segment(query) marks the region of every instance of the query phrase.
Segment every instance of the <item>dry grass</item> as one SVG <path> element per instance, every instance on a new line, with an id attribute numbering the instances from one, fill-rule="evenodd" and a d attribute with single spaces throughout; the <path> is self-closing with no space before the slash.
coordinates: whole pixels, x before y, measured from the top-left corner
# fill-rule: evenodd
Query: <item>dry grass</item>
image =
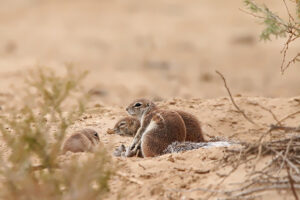
<path id="1" fill-rule="evenodd" d="M 47 68 L 40 68 L 30 73 L 23 91 L 22 102 L 12 106 L 6 105 L 0 120 L 1 135 L 8 149 L 8 153 L 2 154 L 0 164 L 1 187 L 0 198 L 3 199 L 99 199 L 109 190 L 108 185 L 108 181 L 112 173 L 111 162 L 109 157 L 104 149 L 99 149 L 96 153 L 89 156 L 85 161 L 81 161 L 74 159 L 62 167 L 59 164 L 58 160 L 62 143 L 65 137 L 67 130 L 84 111 L 84 98 L 79 96 L 80 88 L 80 84 L 87 72 L 77 72 L 71 67 L 67 67 L 66 76 L 58 76 L 51 70 Z M 70 102 L 75 103 L 70 106 Z"/>

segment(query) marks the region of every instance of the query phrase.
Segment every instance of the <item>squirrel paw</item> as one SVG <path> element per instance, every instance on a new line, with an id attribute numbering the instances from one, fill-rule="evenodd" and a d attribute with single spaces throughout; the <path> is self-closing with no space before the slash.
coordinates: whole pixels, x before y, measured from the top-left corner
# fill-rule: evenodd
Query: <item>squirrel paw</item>
<path id="1" fill-rule="evenodd" d="M 126 148 L 123 144 L 121 145 L 117 148 L 116 148 L 114 152 L 114 156 L 119 157 L 124 157 L 126 152 Z"/>

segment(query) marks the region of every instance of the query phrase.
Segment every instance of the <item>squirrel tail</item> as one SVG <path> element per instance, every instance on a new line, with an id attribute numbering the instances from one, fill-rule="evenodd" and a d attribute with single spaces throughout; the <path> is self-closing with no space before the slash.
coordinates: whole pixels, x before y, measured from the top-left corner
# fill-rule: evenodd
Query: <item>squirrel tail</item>
<path id="1" fill-rule="evenodd" d="M 164 150 L 163 154 L 173 153 L 177 153 L 187 151 L 201 148 L 218 147 L 227 147 L 233 144 L 233 143 L 226 141 L 207 142 L 197 142 L 199 143 L 193 142 L 178 142 L 176 141 L 171 144 Z"/>

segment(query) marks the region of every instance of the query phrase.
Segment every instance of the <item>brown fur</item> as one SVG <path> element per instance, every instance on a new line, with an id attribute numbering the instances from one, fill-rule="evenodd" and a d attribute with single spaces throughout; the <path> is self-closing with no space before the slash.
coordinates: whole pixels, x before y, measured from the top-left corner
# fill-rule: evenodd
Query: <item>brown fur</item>
<path id="1" fill-rule="evenodd" d="M 62 151 L 64 155 L 67 151 L 74 152 L 88 152 L 93 151 L 95 146 L 99 143 L 99 136 L 97 132 L 91 129 L 84 129 L 77 131 L 70 136 L 64 143 L 62 150 Z"/>
<path id="2" fill-rule="evenodd" d="M 142 153 L 144 157 L 152 157 L 156 156 L 161 155 L 166 148 L 172 143 L 176 141 L 183 142 L 186 136 L 185 127 L 184 123 L 182 119 L 177 112 L 173 111 L 157 110 L 152 118 L 153 121 L 155 121 L 157 127 L 147 132 L 142 136 L 141 147 Z"/>
<path id="3" fill-rule="evenodd" d="M 124 135 L 135 136 L 136 133 L 140 126 L 140 123 L 138 119 L 134 117 L 128 116 L 119 120 L 115 125 L 113 130 L 115 134 Z"/>
<path id="4" fill-rule="evenodd" d="M 198 119 L 193 115 L 184 111 L 176 110 L 176 111 L 182 118 L 185 124 L 186 128 L 186 136 L 185 141 L 196 142 L 203 142 L 205 141 L 202 133 L 201 125 Z"/>
<path id="5" fill-rule="evenodd" d="M 126 110 L 133 116 L 138 117 L 140 120 L 141 126 L 138 131 L 131 145 L 127 150 L 126 155 L 129 157 L 135 155 L 139 148 L 142 152 L 143 157 L 151 157 L 161 155 L 168 145 L 176 141 L 181 142 L 185 140 L 186 134 L 186 129 L 183 120 L 178 113 L 174 111 L 162 110 L 158 109 L 155 104 L 150 101 L 146 99 L 138 99 L 128 106 Z"/>

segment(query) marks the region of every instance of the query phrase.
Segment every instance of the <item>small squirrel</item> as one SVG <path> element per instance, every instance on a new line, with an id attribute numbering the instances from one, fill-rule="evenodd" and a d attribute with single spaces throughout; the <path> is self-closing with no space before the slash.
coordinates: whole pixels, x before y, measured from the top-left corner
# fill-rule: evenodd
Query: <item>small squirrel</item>
<path id="1" fill-rule="evenodd" d="M 159 109 L 154 103 L 149 100 L 145 99 L 138 99 L 129 105 L 126 109 L 129 114 L 139 119 L 141 125 L 136 134 L 131 145 L 127 149 L 125 155 L 126 157 L 130 157 L 136 155 L 140 152 L 143 157 L 152 157 L 157 156 L 163 154 L 163 151 L 171 144 L 176 141 L 181 142 L 185 141 L 186 135 L 186 129 L 184 121 L 180 115 L 176 111 Z"/>
<path id="2" fill-rule="evenodd" d="M 204 138 L 202 132 L 200 123 L 198 119 L 193 115 L 184 111 L 176 110 L 175 110 L 181 117 L 183 120 L 185 124 L 186 130 L 186 136 L 185 141 L 196 142 L 204 142 Z M 130 136 L 135 136 L 136 133 L 140 126 L 140 122 L 139 121 L 136 117 L 128 116 L 121 119 L 115 124 L 114 129 L 108 129 L 107 132 L 109 134 L 116 134 Z"/>
<path id="3" fill-rule="evenodd" d="M 113 130 L 109 129 L 107 132 L 110 134 L 116 134 L 124 136 L 135 136 L 136 133 L 140 126 L 140 123 L 138 119 L 134 117 L 130 116 L 126 116 L 128 117 L 121 118 L 115 125 Z"/>
<path id="4" fill-rule="evenodd" d="M 75 132 L 69 137 L 67 138 L 62 147 L 62 154 L 66 154 L 69 151 L 74 153 L 79 152 L 89 152 L 93 151 L 100 141 L 98 133 L 94 130 L 85 128 L 87 129 L 82 129 Z M 31 169 L 33 171 L 42 170 L 46 168 L 46 166 L 42 165 L 35 165 L 37 166 L 32 166 Z M 54 168 L 60 168 L 60 166 L 55 164 Z"/>
<path id="5" fill-rule="evenodd" d="M 93 151 L 95 147 L 100 141 L 98 133 L 95 130 L 91 129 L 82 129 L 73 133 L 64 143 L 62 148 L 62 152 L 64 155 L 67 151 L 74 152 L 89 152 Z"/>

